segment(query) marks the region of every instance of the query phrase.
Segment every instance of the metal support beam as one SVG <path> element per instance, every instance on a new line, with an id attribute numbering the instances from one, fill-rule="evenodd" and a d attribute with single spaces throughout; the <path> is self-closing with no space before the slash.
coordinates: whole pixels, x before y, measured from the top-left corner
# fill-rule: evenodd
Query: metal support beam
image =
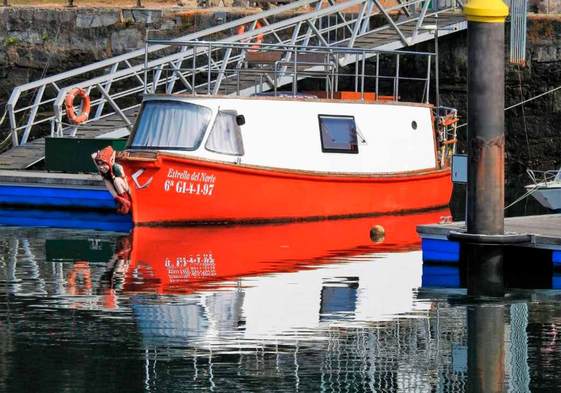
<path id="1" fill-rule="evenodd" d="M 106 101 L 105 99 L 102 99 L 97 108 L 95 113 L 94 118 L 98 118 L 102 115 Z M 106 91 L 109 92 L 113 81 L 112 79 L 109 79 L 103 86 Z M 115 63 L 111 68 L 111 73 L 115 73 L 118 69 L 119 63 Z"/>
<path id="2" fill-rule="evenodd" d="M 109 94 L 110 93 L 106 92 L 100 84 L 96 84 L 97 87 L 110 104 L 118 115 L 122 118 L 126 125 L 129 129 L 132 129 L 132 125 L 128 118 L 127 117 L 122 111 Z"/>
<path id="3" fill-rule="evenodd" d="M 390 25 L 398 35 L 403 44 L 406 46 L 408 45 L 408 41 L 399 28 L 395 23 L 384 7 L 381 4 L 379 0 L 373 0 L 380 12 L 383 14 Z"/>
<path id="4" fill-rule="evenodd" d="M 29 136 L 33 123 L 32 121 L 37 113 L 42 98 L 45 90 L 46 85 L 42 85 L 36 93 L 35 100 L 34 98 L 33 105 L 29 118 L 21 140 L 21 144 L 25 144 Z"/>
<path id="5" fill-rule="evenodd" d="M 415 40 L 424 21 L 426 14 L 428 8 L 431 3 L 431 0 L 425 0 L 425 2 L 422 8 L 421 12 L 419 16 L 414 30 L 411 38 L 411 42 L 415 42 Z"/>

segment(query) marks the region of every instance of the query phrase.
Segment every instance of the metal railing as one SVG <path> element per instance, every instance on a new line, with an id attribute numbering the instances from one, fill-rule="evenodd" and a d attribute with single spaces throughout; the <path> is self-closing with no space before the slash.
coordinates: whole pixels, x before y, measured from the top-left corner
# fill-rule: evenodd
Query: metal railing
<path id="1" fill-rule="evenodd" d="M 428 102 L 430 95 L 430 77 L 431 61 L 436 54 L 429 52 L 395 51 L 383 51 L 370 49 L 272 44 L 233 43 L 191 41 L 189 42 L 175 42 L 169 45 L 180 47 L 183 52 L 192 54 L 186 68 L 179 68 L 173 65 L 165 67 L 149 67 L 148 60 L 145 69 L 145 93 L 155 94 L 160 93 L 171 94 L 169 82 L 181 80 L 180 88 L 172 93 L 217 95 L 257 95 L 269 92 L 269 95 L 296 96 L 306 92 L 298 86 L 302 79 L 314 79 L 318 81 L 315 85 L 323 88 L 313 88 L 311 92 L 324 98 L 335 98 L 336 93 L 342 90 L 356 92 L 359 99 L 373 99 L 398 100 L 400 96 L 400 85 L 417 85 L 408 96 L 412 102 Z M 406 69 L 411 74 L 406 75 L 402 65 L 405 62 L 415 63 L 416 67 Z M 219 67 L 213 57 L 223 58 Z M 161 44 L 166 41 L 149 41 L 148 44 Z M 160 80 L 168 81 L 168 84 L 161 84 Z M 345 66 L 354 64 L 354 69 Z M 368 68 L 373 68 L 371 74 Z M 424 68 L 420 69 L 422 63 Z"/>
<path id="2" fill-rule="evenodd" d="M 360 38 L 374 33 L 391 32 L 395 39 L 387 41 L 383 48 L 393 50 L 430 39 L 435 35 L 422 27 L 425 19 L 439 13 L 448 12 L 462 5 L 459 0 L 440 2 L 439 8 L 432 9 L 430 5 L 438 3 L 431 0 L 403 0 L 392 6 L 384 7 L 379 0 L 350 0 L 340 3 L 330 0 L 299 0 L 283 6 L 184 36 L 168 43 L 200 41 L 219 43 L 253 43 L 258 42 L 306 47 L 310 46 L 327 48 L 340 47 L 369 49 L 376 46 L 367 42 L 360 43 Z M 65 114 L 63 103 L 69 91 L 75 87 L 84 88 L 91 98 L 92 110 L 87 124 L 115 114 L 122 118 L 124 126 L 131 126 L 126 112 L 139 106 L 140 94 L 148 90 L 142 75 L 149 70 L 157 70 L 150 82 L 154 90 L 164 87 L 169 94 L 189 90 L 191 84 L 183 70 L 186 64 L 201 55 L 190 52 L 185 46 L 174 52 L 170 45 L 150 45 L 145 48 L 16 87 L 11 94 L 7 106 L 12 142 L 15 146 L 26 143 L 33 127 L 50 127 L 51 135 L 75 135 L 77 126 L 63 122 Z M 227 51 L 217 51 L 216 46 L 207 51 L 211 73 L 219 77 L 235 62 L 241 63 L 250 51 L 246 50 L 237 56 Z M 219 92 L 222 81 L 207 81 L 207 91 L 212 84 L 211 95 Z M 454 29 L 440 32 L 440 36 L 466 27 L 464 22 L 456 25 Z M 295 13 L 303 7 L 312 8 L 309 12 Z M 178 71 L 164 73 L 164 69 Z M 249 94 L 247 90 L 239 94 Z"/>

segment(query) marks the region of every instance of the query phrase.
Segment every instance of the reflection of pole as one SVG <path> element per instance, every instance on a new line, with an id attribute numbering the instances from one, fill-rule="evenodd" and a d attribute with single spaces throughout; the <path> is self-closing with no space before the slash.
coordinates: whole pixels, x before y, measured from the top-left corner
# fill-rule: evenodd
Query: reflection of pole
<path id="1" fill-rule="evenodd" d="M 504 24 L 509 8 L 500 0 L 471 0 L 464 6 L 464 13 L 468 21 L 468 153 L 469 160 L 468 169 L 468 206 L 467 229 L 470 234 L 502 235 L 504 231 Z"/>
<path id="2" fill-rule="evenodd" d="M 504 306 L 500 305 L 477 305 L 468 309 L 468 387 L 467 391 L 471 393 L 501 393 L 505 391 L 504 384 L 505 371 L 504 362 L 505 351 L 504 324 L 505 320 L 504 311 Z"/>
<path id="3" fill-rule="evenodd" d="M 462 243 L 461 248 L 461 263 L 467 270 L 467 282 L 468 294 L 471 296 L 504 296 L 505 288 L 503 270 L 503 251 L 502 247 L 495 245 L 483 245 L 467 243 Z"/>

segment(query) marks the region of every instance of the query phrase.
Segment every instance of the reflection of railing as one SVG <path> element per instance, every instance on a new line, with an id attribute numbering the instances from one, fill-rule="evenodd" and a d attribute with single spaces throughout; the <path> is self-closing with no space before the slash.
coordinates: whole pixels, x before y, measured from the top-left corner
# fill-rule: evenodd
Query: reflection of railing
<path id="1" fill-rule="evenodd" d="M 378 0 L 350 0 L 340 3 L 330 0 L 299 0 L 283 6 L 181 37 L 176 41 L 252 42 L 258 39 L 264 42 L 290 45 L 353 48 L 361 38 L 373 33 L 389 34 L 396 43 L 395 48 L 410 45 L 432 38 L 434 33 L 423 30 L 423 21 L 428 17 L 455 9 L 461 2 L 457 0 L 440 1 L 440 8 L 431 0 L 404 0 L 393 6 L 385 6 Z M 33 127 L 50 125 L 52 135 L 75 134 L 76 126 L 61 123 L 65 112 L 61 105 L 68 92 L 75 87 L 84 88 L 93 100 L 89 123 L 114 114 L 121 116 L 124 125 L 128 124 L 127 111 L 138 106 L 138 95 L 145 90 L 142 75 L 146 59 L 150 69 L 160 70 L 151 83 L 156 87 L 164 87 L 171 93 L 176 93 L 176 82 L 188 86 L 191 82 L 174 72 L 167 80 L 161 74 L 164 68 L 182 69 L 194 56 L 184 50 L 174 53 L 165 45 L 152 45 L 146 50 L 138 50 L 16 87 L 13 91 L 7 105 L 13 146 L 26 143 Z M 225 58 L 211 52 L 211 66 L 213 70 L 227 69 L 232 60 L 231 55 Z M 297 14 L 293 12 L 306 6 L 311 11 Z M 373 22 L 372 15 L 378 15 L 382 22 L 378 24 Z M 372 47 L 376 45 L 367 42 L 360 44 Z M 244 26 L 243 34 L 235 34 Z M 212 86 L 221 86 L 218 82 Z"/>

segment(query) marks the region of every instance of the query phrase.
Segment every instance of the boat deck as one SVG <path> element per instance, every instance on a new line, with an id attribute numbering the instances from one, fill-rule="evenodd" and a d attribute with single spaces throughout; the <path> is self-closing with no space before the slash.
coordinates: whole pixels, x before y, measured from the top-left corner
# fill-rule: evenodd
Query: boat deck
<path id="1" fill-rule="evenodd" d="M 505 218 L 505 233 L 529 234 L 531 239 L 530 242 L 517 244 L 518 246 L 545 249 L 561 249 L 561 214 L 549 214 L 545 215 Z M 417 231 L 422 238 L 447 239 L 451 231 L 462 232 L 466 232 L 466 227 L 465 222 L 456 222 L 449 224 L 441 224 L 421 225 L 417 227 Z"/>

